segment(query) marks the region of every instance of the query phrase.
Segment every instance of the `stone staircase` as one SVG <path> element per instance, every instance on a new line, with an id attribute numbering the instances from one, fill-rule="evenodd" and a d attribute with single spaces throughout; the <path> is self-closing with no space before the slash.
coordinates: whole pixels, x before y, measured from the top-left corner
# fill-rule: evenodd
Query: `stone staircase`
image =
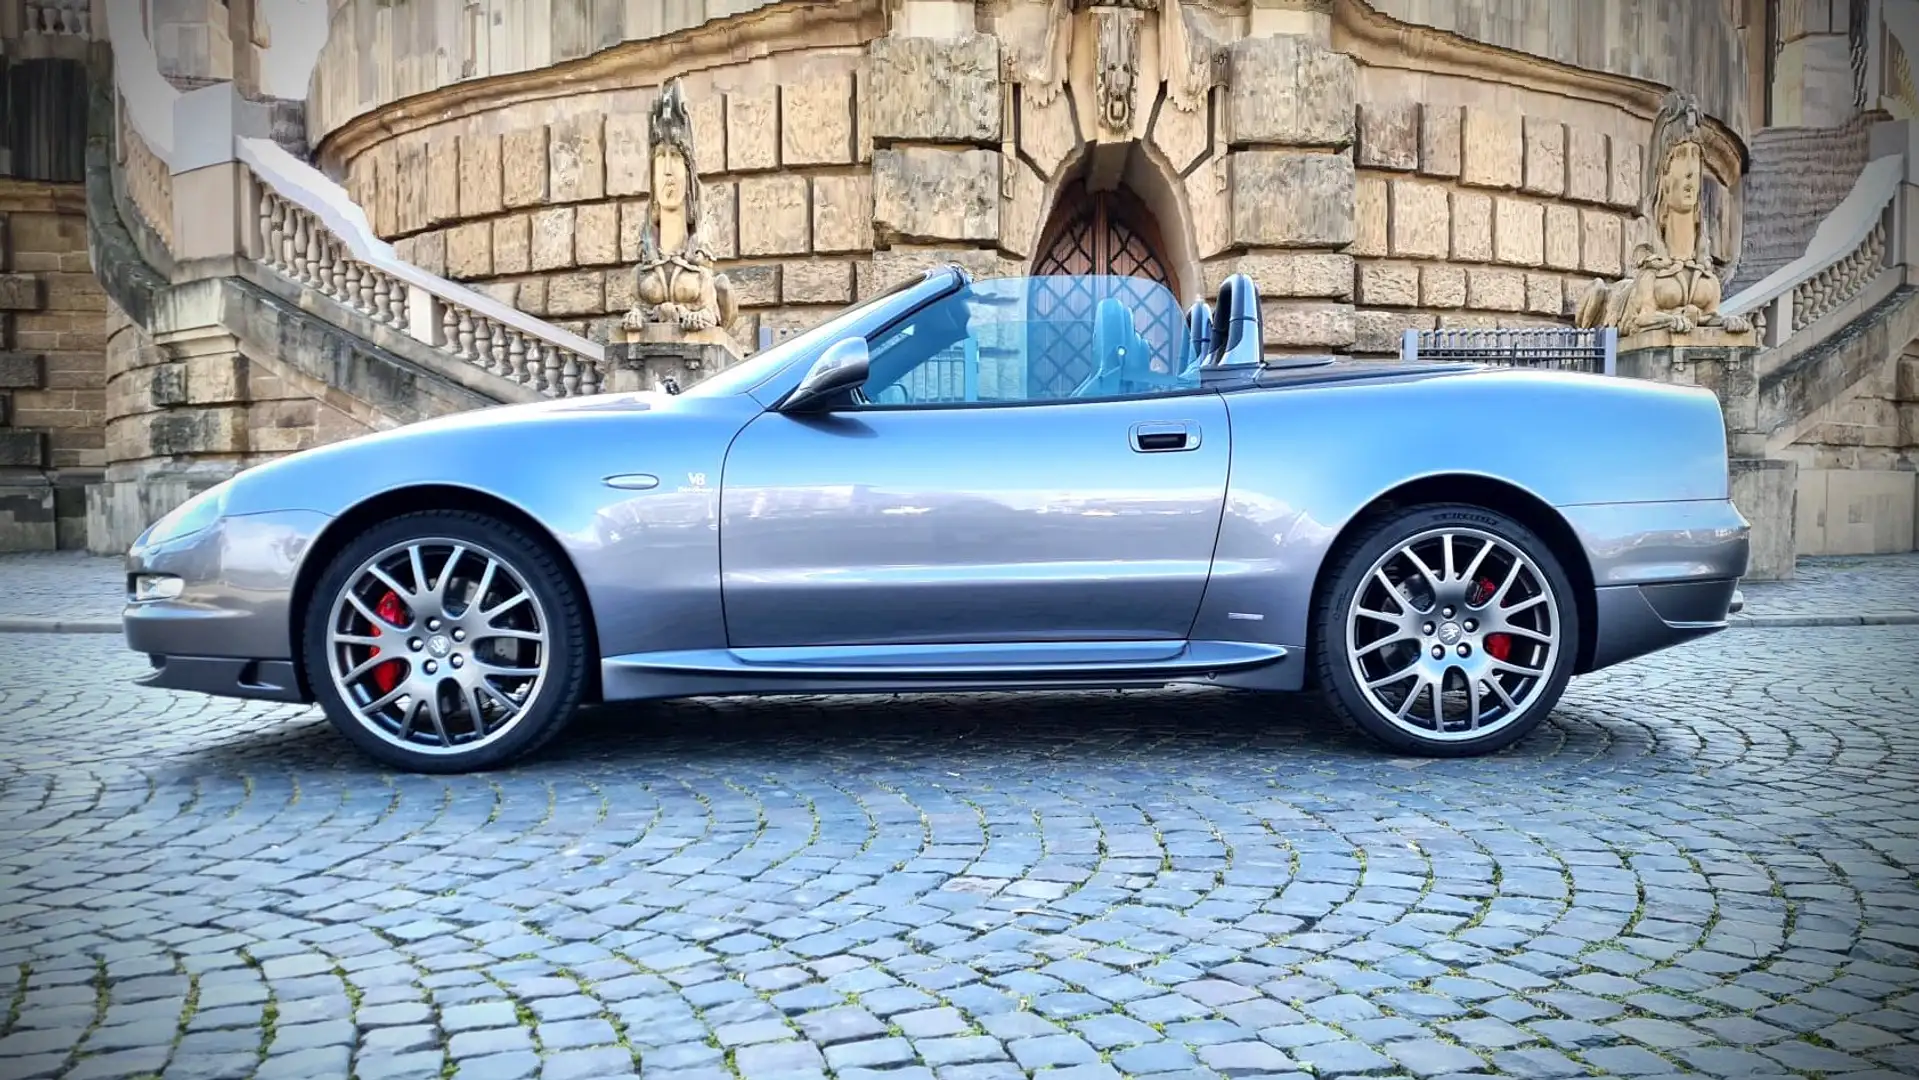
<path id="1" fill-rule="evenodd" d="M 1727 295 L 1735 295 L 1798 258 L 1809 245 L 1814 231 L 1849 193 L 1870 159 L 1869 137 L 1874 118 L 1866 114 L 1839 128 L 1773 128 L 1756 131 L 1751 137 L 1749 167 L 1742 183 L 1743 242 L 1735 275 L 1727 284 Z"/>
<path id="2" fill-rule="evenodd" d="M 147 524 L 190 495 L 264 458 L 355 434 L 489 405 L 587 394 L 610 388 L 603 346 L 404 261 L 376 233 L 344 189 L 291 152 L 284 105 L 246 100 L 224 82 L 182 92 L 162 78 L 133 0 L 109 0 L 112 69 L 93 78 L 86 184 L 93 264 L 109 298 L 107 471 L 86 493 L 86 534 L 92 551 L 120 553 Z"/>
<path id="3" fill-rule="evenodd" d="M 1779 556 L 1912 552 L 1919 525 L 1919 357 L 1913 353 L 1919 325 L 1919 123 L 1878 121 L 1869 125 L 1866 161 L 1842 197 L 1807 232 L 1799 253 L 1758 277 L 1743 267 L 1738 279 L 1746 283 L 1727 297 L 1722 309 L 1751 317 L 1760 334 L 1761 346 L 1743 370 L 1720 385 L 1736 456 L 1771 468 L 1792 504 L 1784 508 L 1787 547 Z"/>

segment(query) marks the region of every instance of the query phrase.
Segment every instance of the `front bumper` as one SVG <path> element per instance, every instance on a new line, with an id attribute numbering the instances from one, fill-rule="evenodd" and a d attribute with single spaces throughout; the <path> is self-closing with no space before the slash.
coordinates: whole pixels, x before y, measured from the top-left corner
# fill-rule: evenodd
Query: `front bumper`
<path id="1" fill-rule="evenodd" d="M 293 595 L 303 556 L 329 517 L 312 511 L 288 511 L 222 518 L 204 530 L 159 544 L 135 547 L 125 559 L 129 601 L 121 616 L 128 647 L 153 659 L 154 671 L 136 680 L 142 685 L 242 697 L 300 701 L 294 670 Z M 140 575 L 166 575 L 179 579 L 179 594 L 165 599 L 135 600 L 131 585 Z"/>
<path id="2" fill-rule="evenodd" d="M 200 693 L 219 696 L 307 704 L 313 699 L 301 689 L 295 665 L 289 660 L 254 660 L 219 657 L 173 656 L 149 654 L 154 670 L 134 680 L 139 685 L 151 688 Z"/>

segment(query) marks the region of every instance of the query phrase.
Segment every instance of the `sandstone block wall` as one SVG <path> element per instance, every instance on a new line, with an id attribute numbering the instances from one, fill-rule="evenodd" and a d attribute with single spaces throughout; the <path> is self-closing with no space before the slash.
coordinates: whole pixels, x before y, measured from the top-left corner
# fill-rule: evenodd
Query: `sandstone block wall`
<path id="1" fill-rule="evenodd" d="M 1563 322 L 1592 278 L 1618 278 L 1629 266 L 1648 120 L 1613 103 L 1518 86 L 1504 69 L 1467 73 L 1424 58 L 1413 42 L 1341 41 L 1330 47 L 1303 36 L 1267 35 L 1229 43 L 1224 83 L 1195 109 L 1179 108 L 1157 81 L 1141 79 L 1127 183 L 1156 214 L 1183 303 L 1212 292 L 1232 272 L 1252 273 L 1266 299 L 1268 349 L 1396 354 L 1403 330 Z M 1062 193 L 1086 165 L 1092 121 L 1071 88 L 1052 97 L 1006 82 L 1005 55 L 1020 39 L 998 37 L 997 16 L 982 13 L 974 31 L 926 38 L 880 33 L 851 48 L 794 35 L 757 59 L 733 59 L 685 76 L 703 184 L 701 237 L 733 284 L 743 314 L 729 330 L 747 350 L 813 325 L 836 308 L 932 263 L 957 260 L 982 276 L 1026 271 Z M 635 300 L 633 276 L 651 181 L 645 117 L 663 72 L 634 72 L 563 96 L 534 95 L 502 82 L 497 105 L 463 105 L 459 118 L 431 123 L 407 117 L 388 136 L 346 139 L 351 155 L 327 158 L 380 233 L 413 261 L 601 341 Z M 1556 21 L 1535 45 L 1550 56 L 1571 47 Z M 1715 40 L 1720 20 L 1703 20 L 1693 30 Z M 1206 23 L 1230 39 L 1230 23 Z"/>
<path id="2" fill-rule="evenodd" d="M 1539 59 L 1685 90 L 1696 96 L 1707 113 L 1721 119 L 1742 137 L 1763 118 L 1748 116 L 1748 68 L 1760 58 L 1748 54 L 1726 0 L 1384 0 L 1363 0 L 1351 5 L 1355 34 L 1363 23 L 1371 33 L 1388 19 Z M 1844 4 L 1826 0 L 1786 0 L 1781 11 L 1832 12 L 1843 28 Z M 1788 22 L 1797 22 L 1798 15 L 1786 14 Z M 1848 71 L 1843 88 L 1851 91 Z"/>
<path id="3" fill-rule="evenodd" d="M 82 198 L 73 186 L 0 180 L 0 550 L 47 550 L 84 544 L 84 487 L 104 467 L 104 295 L 91 273 Z"/>
<path id="4" fill-rule="evenodd" d="M 348 191 L 366 210 L 375 230 L 418 266 L 486 290 L 528 312 L 600 341 L 637 301 L 632 269 L 639 256 L 652 175 L 647 119 L 656 86 L 514 103 L 395 136 L 338 165 Z M 749 351 L 757 346 L 762 325 L 779 336 L 813 324 L 854 297 L 860 265 L 869 259 L 875 236 L 873 150 L 860 52 L 795 52 L 688 76 L 684 83 L 693 114 L 700 180 L 700 238 L 732 281 L 743 312 L 729 331 Z"/>
<path id="5" fill-rule="evenodd" d="M 1387 99 L 1359 103 L 1356 194 L 1358 231 L 1348 251 L 1356 260 L 1358 279 L 1355 349 L 1367 353 L 1396 353 L 1403 330 L 1563 322 L 1593 278 L 1617 279 L 1628 268 L 1643 167 L 1643 138 L 1492 104 L 1446 104 Z"/>
<path id="6" fill-rule="evenodd" d="M 1853 394 L 1819 411 L 1817 423 L 1777 457 L 1797 463 L 1795 543 L 1798 554 L 1817 555 L 1879 554 L 1915 551 L 1919 529 L 1919 355 L 1896 356 L 1880 371 L 1862 381 Z"/>

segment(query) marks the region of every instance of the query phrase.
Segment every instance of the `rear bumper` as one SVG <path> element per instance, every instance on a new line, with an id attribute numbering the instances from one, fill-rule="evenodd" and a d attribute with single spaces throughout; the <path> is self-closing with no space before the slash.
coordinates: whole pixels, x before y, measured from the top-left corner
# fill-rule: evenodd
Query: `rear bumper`
<path id="1" fill-rule="evenodd" d="M 1735 579 L 1602 588 L 1595 591 L 1595 622 L 1592 655 L 1584 670 L 1598 670 L 1727 629 L 1737 591 Z"/>
<path id="2" fill-rule="evenodd" d="M 1595 587 L 1590 651 L 1580 671 L 1594 671 L 1724 630 L 1730 616 L 1744 606 L 1738 586 L 1750 556 L 1750 526 L 1729 500 L 1692 501 L 1576 506 L 1562 509 L 1586 551 Z"/>

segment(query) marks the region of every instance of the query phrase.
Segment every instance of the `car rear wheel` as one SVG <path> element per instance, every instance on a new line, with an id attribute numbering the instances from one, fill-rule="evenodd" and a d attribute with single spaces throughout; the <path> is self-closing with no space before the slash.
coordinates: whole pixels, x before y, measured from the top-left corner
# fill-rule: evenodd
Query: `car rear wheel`
<path id="1" fill-rule="evenodd" d="M 410 771 L 445 773 L 491 768 L 532 752 L 560 731 L 582 697 L 590 661 L 583 610 L 555 555 L 523 530 L 483 515 L 458 511 L 428 511 L 398 517 L 364 532 L 338 553 L 320 579 L 307 611 L 303 654 L 308 680 L 331 722 L 360 749 L 389 766 Z"/>
<path id="2" fill-rule="evenodd" d="M 1451 757 L 1485 754 L 1509 746 L 1536 728 L 1559 701 L 1575 664 L 1580 631 L 1578 608 L 1568 576 L 1546 542 L 1513 518 L 1484 508 L 1452 504 L 1405 508 L 1380 518 L 1332 557 L 1330 582 L 1315 606 L 1314 621 L 1316 673 L 1332 711 L 1376 740 L 1406 753 Z"/>

